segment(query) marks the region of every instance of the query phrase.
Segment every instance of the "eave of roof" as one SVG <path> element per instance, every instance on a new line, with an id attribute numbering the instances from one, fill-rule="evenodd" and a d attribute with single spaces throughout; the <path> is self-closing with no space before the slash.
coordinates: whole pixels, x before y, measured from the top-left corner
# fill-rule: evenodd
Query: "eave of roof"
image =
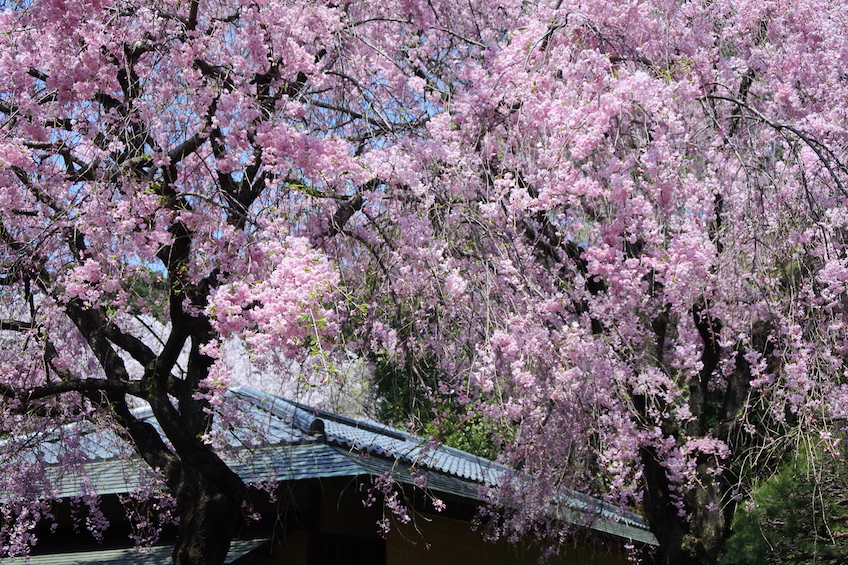
<path id="1" fill-rule="evenodd" d="M 261 429 L 260 447 L 235 449 L 235 458 L 226 462 L 247 482 L 274 480 L 280 482 L 347 477 L 391 475 L 399 483 L 413 484 L 413 469 L 416 476 L 425 476 L 429 490 L 479 502 L 480 487 L 497 484 L 510 474 L 507 467 L 460 450 L 432 443 L 401 430 L 375 422 L 358 420 L 320 410 L 243 386 L 233 388 L 230 393 L 242 402 L 248 419 Z M 60 497 L 71 497 L 92 490 L 102 495 L 127 493 L 141 486 L 139 476 L 145 465 L 139 458 L 118 459 L 99 446 L 109 443 L 92 441 L 91 445 L 97 445 L 96 458 L 84 466 L 86 484 L 78 473 L 65 473 L 59 465 L 51 478 L 53 490 Z M 655 545 L 657 541 L 637 515 L 584 495 L 569 493 L 556 506 L 559 519 L 632 541 Z M 234 447 L 251 443 L 240 430 L 230 430 Z M 157 426 L 150 409 L 139 409 L 136 415 Z M 317 429 L 324 430 L 320 435 L 313 432 Z"/>

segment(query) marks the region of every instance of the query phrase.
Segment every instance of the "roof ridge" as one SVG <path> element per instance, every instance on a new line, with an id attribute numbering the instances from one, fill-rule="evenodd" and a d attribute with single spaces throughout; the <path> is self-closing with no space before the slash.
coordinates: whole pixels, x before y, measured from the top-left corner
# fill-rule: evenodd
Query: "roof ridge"
<path id="1" fill-rule="evenodd" d="M 301 403 L 284 397 L 264 392 L 247 385 L 239 385 L 229 390 L 237 395 L 246 397 L 250 400 L 259 401 L 271 401 L 271 409 L 277 408 L 278 403 L 287 404 L 294 408 L 291 412 L 300 411 L 315 418 L 351 426 L 363 430 L 385 435 L 399 440 L 410 441 L 424 441 L 420 437 L 387 425 L 369 420 L 363 420 L 349 417 Z M 310 431 L 308 427 L 304 431 Z M 297 422 L 299 428 L 301 423 Z M 308 423 L 311 425 L 312 420 Z"/>

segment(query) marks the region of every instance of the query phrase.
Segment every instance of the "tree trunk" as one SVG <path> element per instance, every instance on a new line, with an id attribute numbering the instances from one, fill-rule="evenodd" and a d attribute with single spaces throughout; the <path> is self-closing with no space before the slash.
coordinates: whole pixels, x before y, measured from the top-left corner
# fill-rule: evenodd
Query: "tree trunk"
<path id="1" fill-rule="evenodd" d="M 686 524 L 680 517 L 670 495 L 669 484 L 665 472 L 653 448 L 641 447 L 640 451 L 643 467 L 644 492 L 643 499 L 643 511 L 649 527 L 656 537 L 659 543 L 658 554 L 658 562 L 664 565 L 674 565 L 685 562 L 682 552 L 683 540 L 688 534 L 688 528 Z"/>
<path id="2" fill-rule="evenodd" d="M 689 551 L 692 557 L 691 563 L 715 564 L 727 538 L 730 534 L 730 527 L 736 504 L 728 495 L 727 485 L 721 477 L 713 477 L 709 470 L 719 468 L 719 463 L 711 455 L 707 461 L 699 462 L 696 472 L 699 484 L 688 494 L 687 507 L 692 510 L 692 517 L 689 526 L 690 533 L 684 541 L 684 549 Z"/>
<path id="3" fill-rule="evenodd" d="M 178 565 L 223 565 L 232 540 L 242 522 L 242 505 L 245 500 L 243 484 L 234 488 L 221 488 L 211 483 L 198 472 L 189 470 L 185 472 L 176 494 L 179 519 L 178 537 L 173 554 L 173 564 Z"/>
<path id="4" fill-rule="evenodd" d="M 658 460 L 652 449 L 642 448 L 645 488 L 643 503 L 644 514 L 650 528 L 659 541 L 657 562 L 663 565 L 715 565 L 726 540 L 730 533 L 730 525 L 736 505 L 728 495 L 728 489 L 725 482 L 710 475 L 708 468 L 716 468 L 717 461 L 700 462 L 697 468 L 699 484 L 685 495 L 685 506 L 692 516 L 688 522 L 681 517 L 671 495 L 665 469 Z"/>

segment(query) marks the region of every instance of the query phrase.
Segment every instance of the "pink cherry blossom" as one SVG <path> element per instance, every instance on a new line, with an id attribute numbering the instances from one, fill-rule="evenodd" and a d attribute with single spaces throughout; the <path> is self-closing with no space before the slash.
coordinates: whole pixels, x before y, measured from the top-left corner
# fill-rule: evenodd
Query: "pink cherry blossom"
<path id="1" fill-rule="evenodd" d="M 37 437 L 63 434 L 67 468 L 81 468 L 89 456 L 71 431 L 91 426 L 116 431 L 148 464 L 176 501 L 161 510 L 163 522 L 135 515 L 140 540 L 186 510 L 186 481 L 231 485 L 220 506 L 185 514 L 240 516 L 248 490 L 214 452 L 210 421 L 236 422 L 240 413 L 224 396 L 237 374 L 233 344 L 282 385 L 302 378 L 315 387 L 331 382 L 336 362 L 387 363 L 406 368 L 437 406 L 437 420 L 456 417 L 456 406 L 484 417 L 502 461 L 526 478 L 491 494 L 492 533 L 513 538 L 532 528 L 560 544 L 564 531 L 540 526 L 561 489 L 599 496 L 623 509 L 639 506 L 656 534 L 666 562 L 715 562 L 737 505 L 761 470 L 757 453 L 792 449 L 791 438 L 838 438 L 846 416 L 848 163 L 847 11 L 835 0 L 675 2 L 449 2 L 178 1 L 34 0 L 4 4 L 0 11 L 0 387 L 0 426 L 11 433 L 0 465 L 10 503 L 2 507 L 0 545 L 7 554 L 27 553 L 37 521 L 49 521 L 51 491 Z M 193 550 L 221 563 L 237 519 L 216 535 L 194 535 L 210 524 L 184 523 L 174 562 L 187 563 Z M 168 441 L 148 441 L 128 410 L 148 401 Z M 90 510 L 91 531 L 102 532 L 103 518 Z"/>

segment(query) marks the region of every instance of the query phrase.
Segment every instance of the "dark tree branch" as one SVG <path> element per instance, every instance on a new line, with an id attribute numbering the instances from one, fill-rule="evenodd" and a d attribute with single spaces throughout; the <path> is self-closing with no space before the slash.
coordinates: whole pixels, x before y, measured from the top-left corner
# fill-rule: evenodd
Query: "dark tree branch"
<path id="1" fill-rule="evenodd" d="M 154 362 L 147 364 L 144 377 L 145 386 L 168 389 L 167 384 L 171 371 L 176 364 L 188 336 L 187 332 L 183 330 L 183 325 L 174 323 L 171 333 L 162 350 Z"/>
<path id="2" fill-rule="evenodd" d="M 0 113 L 6 114 L 12 120 L 23 117 L 23 118 L 32 119 L 32 116 L 25 114 L 21 114 L 18 106 L 7 101 L 0 100 Z M 68 131 L 73 131 L 73 123 L 71 119 L 54 117 L 41 123 L 46 127 Z M 35 102 L 42 104 L 48 102 L 55 93 L 49 93 L 44 97 Z"/>
<path id="3" fill-rule="evenodd" d="M 332 237 L 339 233 L 343 232 L 345 225 L 355 213 L 362 209 L 364 204 L 364 200 L 361 194 L 357 192 L 341 204 L 332 218 L 328 235 Z"/>
<path id="4" fill-rule="evenodd" d="M 122 395 L 116 394 L 108 394 L 107 398 L 109 405 L 104 407 L 102 397 L 89 394 L 88 398 L 103 409 L 110 410 L 128 438 L 141 457 L 154 469 L 159 469 L 170 486 L 178 483 L 180 476 L 181 465 L 178 457 L 171 451 L 155 428 L 150 424 L 137 419 L 132 413 Z"/>
<path id="5" fill-rule="evenodd" d="M 142 366 L 146 366 L 155 360 L 156 356 L 152 349 L 146 345 L 143 341 L 132 335 L 124 332 L 115 324 L 107 321 L 106 313 L 102 309 L 98 312 L 98 316 L 103 322 L 103 331 L 105 336 L 113 343 L 128 353 L 134 359 L 139 362 Z"/>
<path id="6" fill-rule="evenodd" d="M 42 71 L 39 70 L 32 67 L 29 67 L 27 71 L 28 75 L 41 81 L 46 83 L 49 79 L 48 75 Z"/>
<path id="7" fill-rule="evenodd" d="M 226 67 L 217 66 L 201 59 L 194 60 L 194 65 L 202 72 L 205 77 L 214 79 L 224 87 L 228 91 L 232 91 L 236 88 Z"/>
<path id="8" fill-rule="evenodd" d="M 67 379 L 25 390 L 0 383 L 0 396 L 12 400 L 16 400 L 26 403 L 71 392 L 77 392 L 86 393 L 96 391 L 104 391 L 124 394 L 132 391 L 133 387 L 127 383 L 116 382 L 106 379 Z"/>
<path id="9" fill-rule="evenodd" d="M 196 29 L 198 20 L 198 16 L 199 0 L 191 0 L 190 10 L 188 18 L 186 22 L 186 26 L 187 30 L 192 31 Z"/>
<path id="10" fill-rule="evenodd" d="M 387 120 L 372 118 L 353 109 L 344 106 L 323 102 L 312 98 L 308 98 L 303 101 L 313 106 L 323 109 L 331 110 L 348 116 L 356 120 L 362 121 L 376 128 L 380 131 L 387 133 L 396 133 L 419 128 L 426 124 L 429 120 L 429 116 L 425 116 L 415 121 L 397 122 L 391 122 Z"/>
<path id="11" fill-rule="evenodd" d="M 178 163 L 187 156 L 193 153 L 207 141 L 209 135 L 202 133 L 197 133 L 169 152 L 170 162 L 172 166 Z"/>
<path id="12" fill-rule="evenodd" d="M 112 346 L 104 331 L 107 325 L 104 319 L 95 311 L 84 308 L 78 299 L 67 301 L 65 309 L 66 313 L 85 339 L 106 375 L 108 381 L 114 385 L 120 384 L 125 386 L 130 380 L 124 361 L 117 353 Z M 43 288 L 44 292 L 49 294 L 49 289 Z"/>
<path id="13" fill-rule="evenodd" d="M 0 319 L 0 330 L 16 331 L 17 332 L 29 330 L 33 329 L 35 327 L 33 323 L 19 320 L 11 319 Z"/>
<path id="14" fill-rule="evenodd" d="M 755 78 L 755 71 L 749 68 L 742 77 L 740 84 L 738 95 L 738 99 L 746 103 L 748 94 Z M 736 133 L 742 122 L 742 116 L 740 115 L 732 118 L 729 134 L 732 136 Z"/>

